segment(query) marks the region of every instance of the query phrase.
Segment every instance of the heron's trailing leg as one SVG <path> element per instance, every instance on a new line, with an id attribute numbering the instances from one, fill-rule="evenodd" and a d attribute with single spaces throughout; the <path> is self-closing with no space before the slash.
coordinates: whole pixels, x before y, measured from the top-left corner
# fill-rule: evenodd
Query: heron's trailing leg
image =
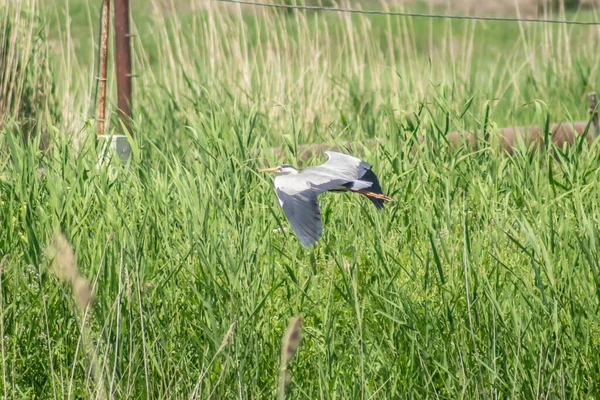
<path id="1" fill-rule="evenodd" d="M 394 200 L 390 197 L 383 194 L 380 194 L 364 190 L 357 190 L 356 193 L 359 193 L 365 195 L 365 196 L 374 198 L 390 202 Z"/>
<path id="2" fill-rule="evenodd" d="M 370 198 L 377 199 L 390 202 L 394 200 L 390 197 L 383 194 L 373 192 L 365 190 L 353 190 L 348 188 L 342 187 L 338 187 L 338 188 L 330 190 L 328 191 L 333 192 L 350 192 L 359 193 L 364 195 Z"/>

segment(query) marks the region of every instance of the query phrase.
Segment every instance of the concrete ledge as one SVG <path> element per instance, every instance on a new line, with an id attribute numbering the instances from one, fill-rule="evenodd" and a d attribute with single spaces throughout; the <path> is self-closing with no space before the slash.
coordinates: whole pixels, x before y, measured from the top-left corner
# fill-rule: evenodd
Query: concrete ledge
<path id="1" fill-rule="evenodd" d="M 99 155 L 98 164 L 101 165 L 105 162 L 110 162 L 112 159 L 112 155 L 116 154 L 119 158 L 122 164 L 126 164 L 129 160 L 131 152 L 131 148 L 126 135 L 101 135 L 97 137 L 99 141 L 103 141 L 102 149 Z"/>

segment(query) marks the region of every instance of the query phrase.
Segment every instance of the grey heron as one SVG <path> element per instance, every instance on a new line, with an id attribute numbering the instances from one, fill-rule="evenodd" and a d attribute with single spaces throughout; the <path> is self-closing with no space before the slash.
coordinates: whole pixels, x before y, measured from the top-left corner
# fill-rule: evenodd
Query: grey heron
<path id="1" fill-rule="evenodd" d="M 281 206 L 297 238 L 303 246 L 309 247 L 320 238 L 322 231 L 321 217 L 317 198 L 323 192 L 350 192 L 359 193 L 368 197 L 378 210 L 384 207 L 384 202 L 394 200 L 384 194 L 377 177 L 372 170 L 372 165 L 353 156 L 327 150 L 328 161 L 318 166 L 305 168 L 301 171 L 288 164 L 272 168 L 262 169 L 258 172 L 272 172 L 277 174 L 274 180 L 274 186 Z"/>

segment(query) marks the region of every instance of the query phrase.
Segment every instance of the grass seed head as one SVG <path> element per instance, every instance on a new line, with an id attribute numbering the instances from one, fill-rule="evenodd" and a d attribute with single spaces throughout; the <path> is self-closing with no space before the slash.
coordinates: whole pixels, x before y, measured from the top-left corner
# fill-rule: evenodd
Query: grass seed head
<path id="1" fill-rule="evenodd" d="M 288 365 L 300 345 L 301 339 L 301 333 L 302 321 L 300 316 L 296 316 L 291 320 L 286 329 L 282 338 L 280 368 L 280 373 L 278 385 L 278 400 L 284 399 L 287 393 L 290 381 L 291 381 L 291 375 L 287 370 Z"/>
<path id="2" fill-rule="evenodd" d="M 301 338 L 301 331 L 302 321 L 300 316 L 297 316 L 289 323 L 284 334 L 282 341 L 281 358 L 286 368 L 298 348 L 300 344 Z"/>
<path id="3" fill-rule="evenodd" d="M 224 336 L 222 342 L 216 352 L 216 354 L 220 353 L 227 344 L 233 334 L 234 330 L 235 322 L 231 324 L 227 332 Z"/>
<path id="4" fill-rule="evenodd" d="M 0 278 L 2 274 L 3 274 L 6 263 L 10 255 L 10 253 L 6 253 L 8 254 L 5 254 L 0 262 Z"/>
<path id="5" fill-rule="evenodd" d="M 74 252 L 70 244 L 63 233 L 58 233 L 53 236 L 51 244 L 47 249 L 47 256 L 54 261 L 53 264 L 55 272 L 59 278 L 72 282 L 75 280 L 79 273 L 76 266 L 76 262 Z"/>
<path id="6" fill-rule="evenodd" d="M 63 233 L 56 233 L 53 237 L 51 244 L 47 247 L 46 251 L 49 258 L 53 260 L 54 270 L 58 277 L 71 284 L 74 298 L 78 308 L 83 309 L 93 300 L 92 289 L 87 278 L 83 276 L 77 268 L 75 255 L 72 247 Z"/>
<path id="7" fill-rule="evenodd" d="M 93 301 L 92 289 L 87 279 L 82 276 L 78 276 L 73 283 L 73 292 L 76 303 L 79 309 L 84 309 L 90 303 Z"/>

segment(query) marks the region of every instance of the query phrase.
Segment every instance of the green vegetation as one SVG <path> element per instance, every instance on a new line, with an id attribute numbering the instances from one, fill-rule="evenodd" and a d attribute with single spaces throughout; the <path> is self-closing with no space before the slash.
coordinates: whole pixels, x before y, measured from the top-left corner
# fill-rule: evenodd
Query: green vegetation
<path id="1" fill-rule="evenodd" d="M 50 60 L 26 71 L 46 77 L 54 89 L 26 112 L 37 117 L 36 129 L 49 133 L 50 148 L 40 151 L 41 134 L 26 140 L 19 113 L 11 114 L 2 127 L 0 149 L 0 258 L 9 253 L 0 270 L 1 396 L 8 398 L 184 398 L 275 398 L 279 372 L 281 340 L 286 325 L 295 314 L 302 317 L 302 342 L 288 368 L 291 379 L 288 398 L 594 398 L 599 395 L 600 333 L 600 153 L 597 142 L 560 149 L 550 145 L 537 153 L 522 143 L 510 157 L 481 142 L 477 148 L 450 149 L 443 138 L 444 131 L 587 119 L 586 92 L 600 87 L 597 28 L 522 24 L 472 23 L 240 9 L 213 3 L 162 2 L 134 9 L 134 135 L 132 159 L 126 167 L 98 167 L 93 120 L 97 13 L 80 0 L 50 8 L 31 0 L 22 2 L 23 13 L 6 13 L 13 21 L 35 15 L 29 31 L 41 35 Z M 313 249 L 304 250 L 287 228 L 269 178 L 255 172 L 265 163 L 297 162 L 296 144 L 363 140 L 373 137 L 385 142 L 360 154 L 374 166 L 386 193 L 397 200 L 378 213 L 364 198 L 330 193 L 320 198 L 325 234 Z M 47 245 L 67 246 L 52 236 L 60 230 L 74 248 L 77 265 L 71 283 L 88 278 L 95 300 L 86 312 L 78 292 L 56 274 Z M 285 146 L 286 159 L 274 159 L 268 148 Z M 110 111 L 114 114 L 115 84 L 110 67 Z M 572 18 L 596 18 L 590 9 Z M 318 154 L 305 163 L 325 161 Z M 113 118 L 108 133 L 118 129 Z M 51 113 L 36 114 L 52 105 Z M 416 135 L 427 137 L 419 146 Z"/>

